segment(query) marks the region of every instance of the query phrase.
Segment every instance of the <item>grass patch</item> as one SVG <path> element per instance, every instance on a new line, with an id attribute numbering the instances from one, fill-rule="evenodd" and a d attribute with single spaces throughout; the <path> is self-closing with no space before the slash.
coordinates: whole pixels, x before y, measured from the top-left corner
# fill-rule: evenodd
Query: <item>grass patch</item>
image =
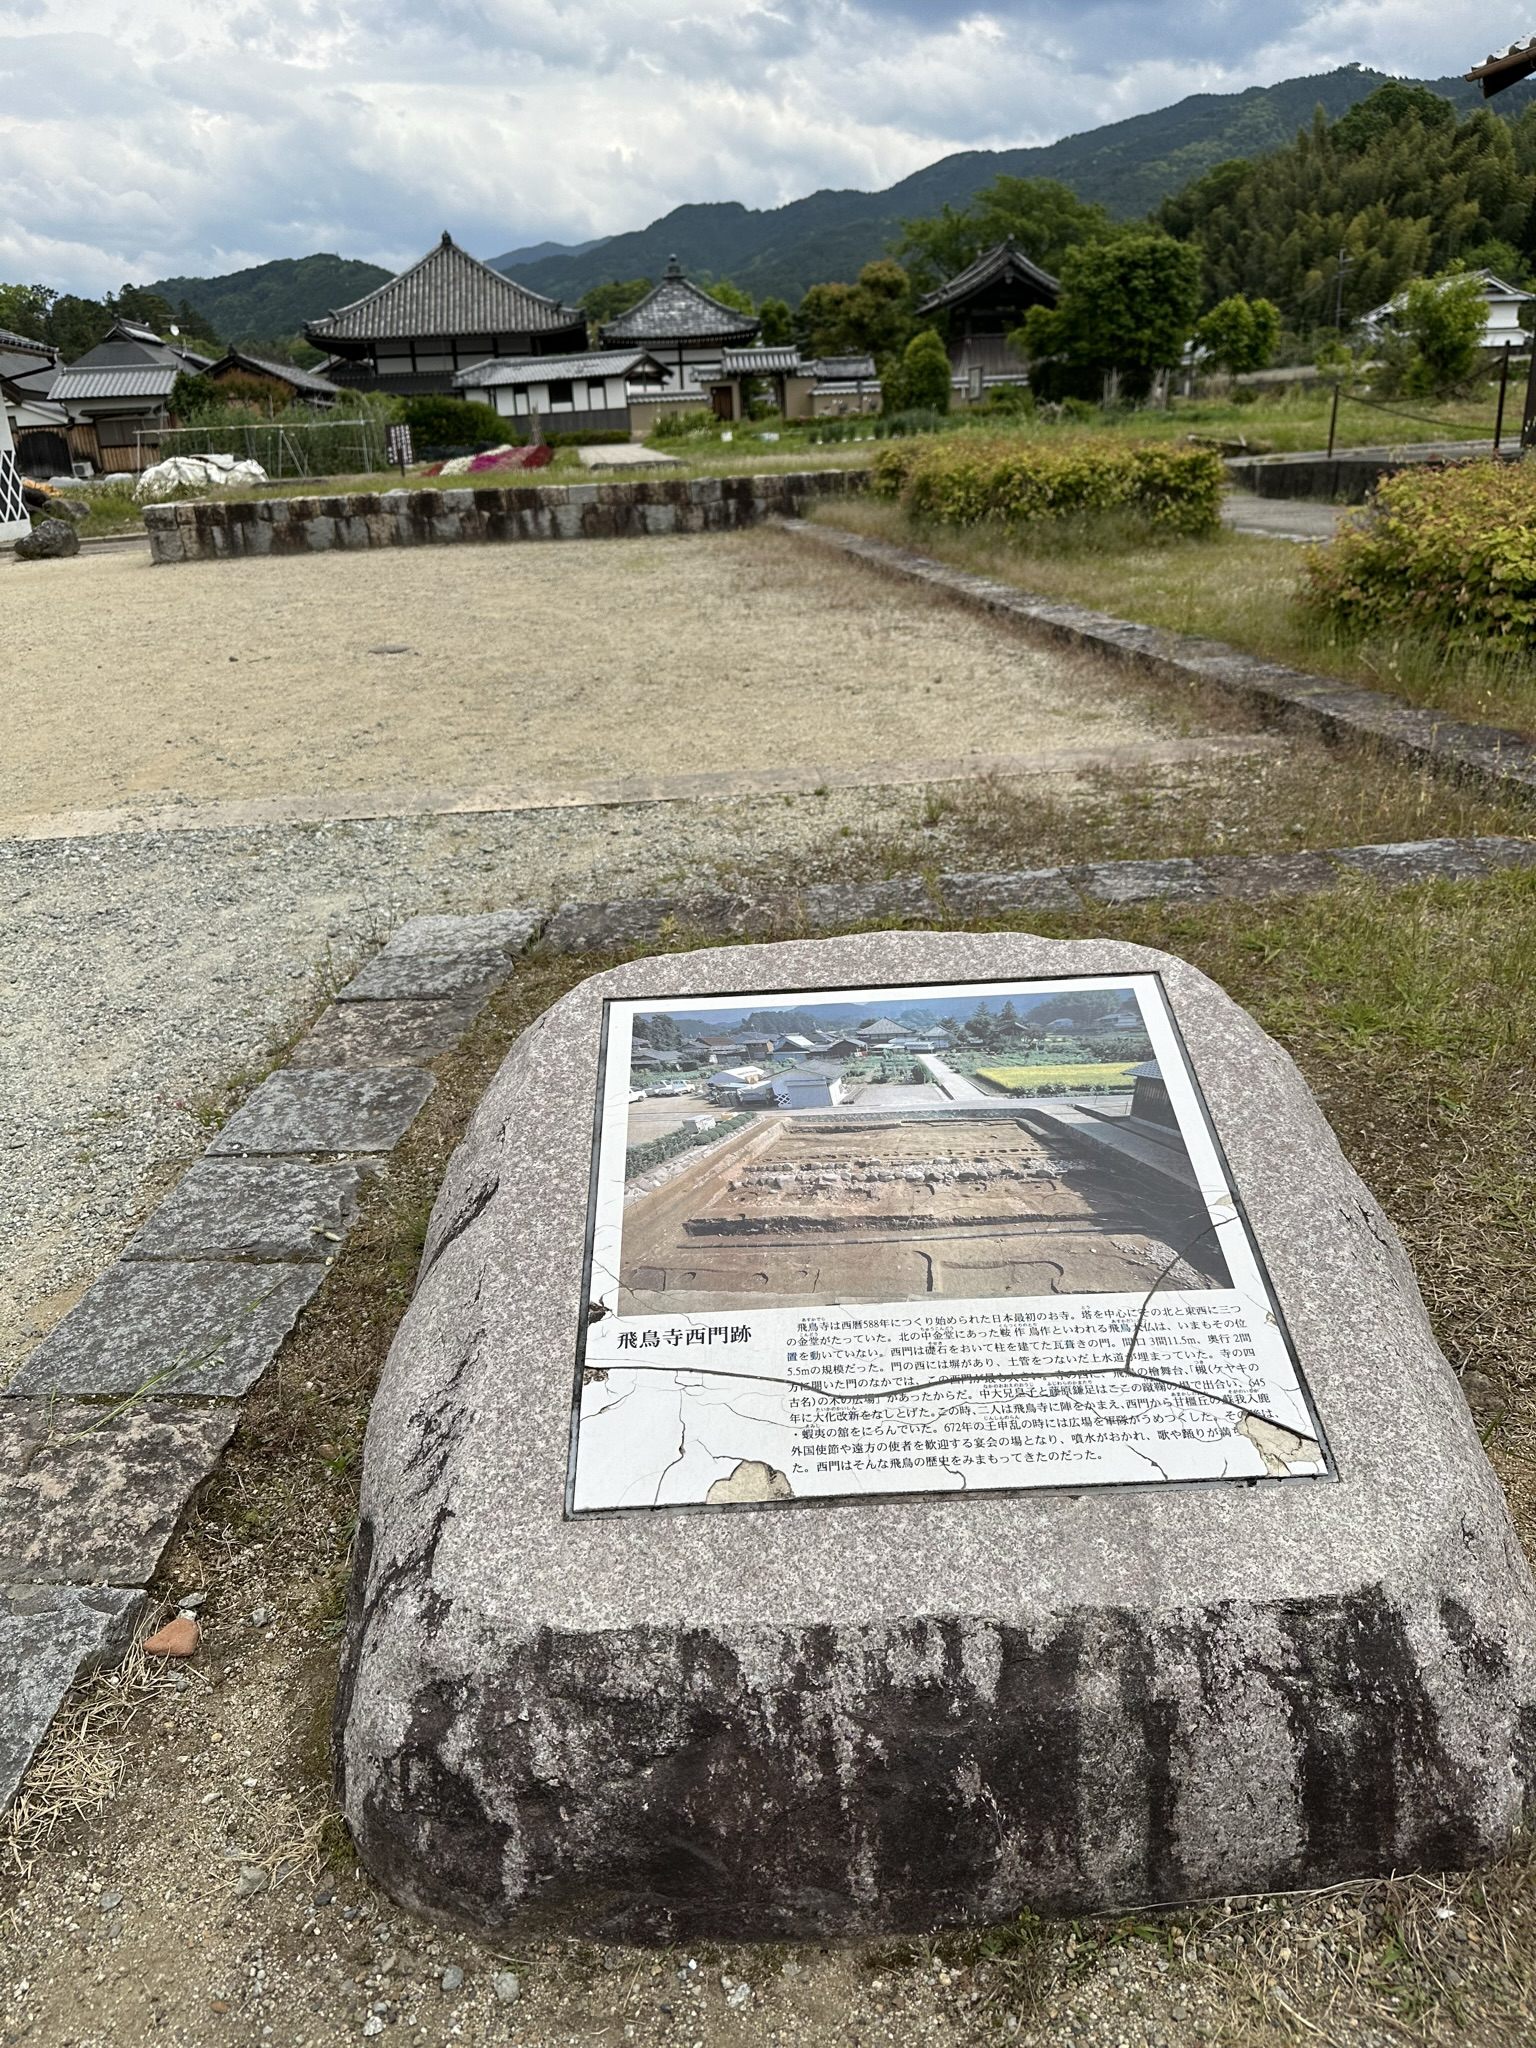
<path id="1" fill-rule="evenodd" d="M 978 1066 L 974 1070 L 975 1077 L 1010 1093 L 1028 1093 L 1044 1087 L 1119 1087 L 1126 1083 L 1133 1062 L 1075 1064 L 1005 1065 Z"/>
<path id="2" fill-rule="evenodd" d="M 1310 616 L 1299 603 L 1307 551 L 1264 537 L 1225 532 L 1208 540 L 1157 540 L 1089 522 L 1012 538 L 993 528 L 957 530 L 912 523 L 898 507 L 862 497 L 814 507 L 815 520 L 921 550 L 942 561 L 1043 597 L 1073 601 L 1120 617 L 1223 641 L 1269 660 L 1386 690 L 1424 707 L 1460 718 L 1506 725 L 1536 737 L 1536 660 L 1509 650 L 1451 654 L 1435 636 L 1383 632 L 1351 634 L 1335 622 Z"/>

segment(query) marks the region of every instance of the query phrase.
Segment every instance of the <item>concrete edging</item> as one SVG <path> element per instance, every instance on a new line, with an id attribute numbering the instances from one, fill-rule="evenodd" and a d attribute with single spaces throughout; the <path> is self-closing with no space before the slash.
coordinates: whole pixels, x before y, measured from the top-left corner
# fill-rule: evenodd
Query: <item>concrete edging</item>
<path id="1" fill-rule="evenodd" d="M 753 524 L 773 514 L 795 514 L 812 498 L 863 490 L 869 471 L 837 468 L 695 479 L 648 478 L 621 482 L 425 490 L 235 501 L 217 500 L 147 506 L 143 512 L 153 563 L 471 542 L 612 538 L 727 530 Z"/>
<path id="2" fill-rule="evenodd" d="M 1386 693 L 1293 669 L 1217 642 L 1125 620 L 1070 603 L 1040 598 L 994 580 L 955 569 L 911 549 L 830 527 L 788 518 L 776 522 L 787 532 L 856 560 L 881 573 L 926 586 L 981 611 L 1016 622 L 1050 638 L 1136 666 L 1169 681 L 1217 689 L 1247 702 L 1263 721 L 1312 729 L 1329 739 L 1364 741 L 1392 755 L 1507 796 L 1536 797 L 1536 745 L 1515 731 L 1445 718 Z"/>

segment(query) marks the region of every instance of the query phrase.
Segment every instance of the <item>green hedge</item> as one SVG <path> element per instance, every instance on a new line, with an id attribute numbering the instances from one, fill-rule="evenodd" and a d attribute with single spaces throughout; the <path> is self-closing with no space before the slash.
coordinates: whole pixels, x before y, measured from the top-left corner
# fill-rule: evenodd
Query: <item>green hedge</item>
<path id="1" fill-rule="evenodd" d="M 686 1151 L 704 1145 L 712 1145 L 753 1120 L 753 1113 L 748 1111 L 721 1118 L 710 1129 L 701 1131 L 685 1125 L 665 1135 L 627 1148 L 625 1166 L 626 1181 Z"/>
<path id="2" fill-rule="evenodd" d="M 1119 512 L 1133 514 L 1164 533 L 1198 536 L 1217 530 L 1224 469 L 1217 451 L 1158 443 L 1131 444 L 1085 439 L 1043 441 L 964 434 L 882 450 L 872 466 L 875 493 L 899 498 L 914 517 L 952 526 L 996 522 L 1011 526 Z"/>
<path id="3" fill-rule="evenodd" d="M 1536 642 L 1536 467 L 1484 459 L 1442 467 L 1415 466 L 1381 481 L 1368 507 L 1345 522 L 1334 541 L 1309 553 L 1301 595 L 1307 608 L 1353 631 L 1412 631 L 1465 647 L 1496 641 L 1531 648 Z"/>

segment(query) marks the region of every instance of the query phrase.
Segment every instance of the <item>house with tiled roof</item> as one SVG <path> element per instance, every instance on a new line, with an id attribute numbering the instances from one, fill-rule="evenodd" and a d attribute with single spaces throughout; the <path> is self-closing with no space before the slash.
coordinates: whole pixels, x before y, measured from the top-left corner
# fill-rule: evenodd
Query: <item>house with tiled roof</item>
<path id="1" fill-rule="evenodd" d="M 556 357 L 530 356 L 489 360 L 457 373 L 454 390 L 465 399 L 489 405 L 509 420 L 519 422 L 525 434 L 536 417 L 542 431 L 553 433 L 629 432 L 632 426 L 631 393 L 658 391 L 665 386 L 666 367 L 644 349 L 628 348 Z"/>
<path id="2" fill-rule="evenodd" d="M 130 473 L 159 461 L 159 432 L 170 423 L 169 400 L 178 375 L 206 373 L 212 358 L 163 338 L 140 323 L 119 319 L 100 343 L 57 374 L 48 388 L 48 401 L 66 414 L 71 455 L 105 473 Z"/>
<path id="3" fill-rule="evenodd" d="M 758 341 L 761 323 L 756 317 L 718 301 L 686 278 L 675 256 L 670 259 L 662 279 L 632 307 L 599 329 L 603 348 L 633 347 L 645 350 L 666 366 L 666 397 L 714 406 L 721 417 L 729 417 L 729 393 L 718 378 L 714 386 L 700 377 L 701 369 L 719 370 L 723 350 L 752 348 Z"/>
<path id="4" fill-rule="evenodd" d="M 454 392 L 457 373 L 496 358 L 574 355 L 587 348 L 586 323 L 580 311 L 537 294 L 467 254 L 445 230 L 438 244 L 415 265 L 362 298 L 305 324 L 306 339 L 329 355 L 324 374 L 338 385 L 405 396 Z"/>
<path id="5" fill-rule="evenodd" d="M 285 405 L 300 402 L 321 410 L 333 406 L 341 395 L 340 387 L 332 380 L 319 373 L 257 355 L 246 349 L 235 347 L 213 362 L 203 374 L 213 383 L 222 383 L 235 378 L 247 390 L 254 382 L 268 387 L 276 404 Z"/>
<path id="6" fill-rule="evenodd" d="M 934 322 L 946 336 L 954 387 L 962 400 L 981 400 L 989 386 L 1027 382 L 1027 365 L 1008 345 L 1007 336 L 1021 325 L 1027 312 L 1036 305 L 1054 308 L 1061 292 L 1058 280 L 1030 259 L 1010 237 L 978 255 L 971 263 L 917 303 L 918 318 Z"/>

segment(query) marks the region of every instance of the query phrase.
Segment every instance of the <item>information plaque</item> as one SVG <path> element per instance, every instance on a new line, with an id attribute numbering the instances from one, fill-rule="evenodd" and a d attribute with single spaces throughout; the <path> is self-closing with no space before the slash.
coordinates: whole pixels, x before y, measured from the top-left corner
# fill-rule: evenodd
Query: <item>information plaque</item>
<path id="1" fill-rule="evenodd" d="M 1158 1483 L 1314 1479 L 1331 1475 L 1327 1444 L 1158 976 L 1141 974 L 607 1002 L 605 1008 L 582 1325 L 573 1413 L 567 1513 L 774 1505 L 874 1496 Z"/>

